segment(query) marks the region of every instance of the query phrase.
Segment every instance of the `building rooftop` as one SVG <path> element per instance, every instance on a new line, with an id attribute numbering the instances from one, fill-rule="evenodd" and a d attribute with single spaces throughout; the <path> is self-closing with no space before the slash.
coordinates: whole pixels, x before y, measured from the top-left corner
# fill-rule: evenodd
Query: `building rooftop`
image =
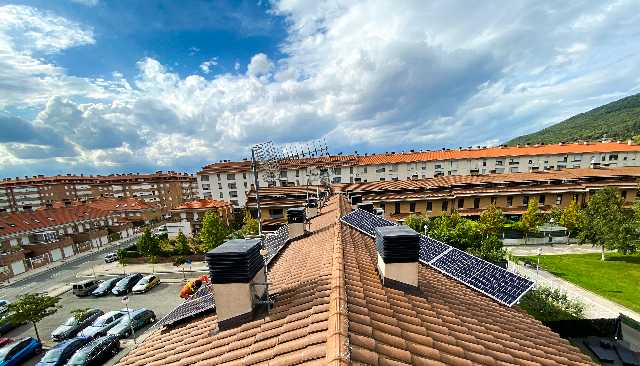
<path id="1" fill-rule="evenodd" d="M 39 185 L 42 184 L 68 183 L 83 184 L 116 184 L 119 182 L 131 182 L 137 180 L 141 180 L 141 182 L 155 180 L 189 180 L 194 181 L 195 177 L 187 173 L 169 172 L 157 172 L 150 174 L 141 174 L 137 173 L 102 175 L 65 175 L 47 176 L 41 175 L 29 177 L 25 177 L 5 178 L 0 181 L 0 187 L 5 186 L 13 186 L 29 184 Z"/>
<path id="2" fill-rule="evenodd" d="M 125 198 L 102 198 L 91 200 L 87 202 L 74 201 L 68 204 L 64 202 L 55 202 L 53 205 L 54 208 L 67 207 L 72 206 L 87 205 L 93 208 L 102 210 L 115 212 L 120 211 L 152 210 L 158 209 L 160 208 L 156 205 L 145 201 L 144 199 L 132 197 Z"/>
<path id="3" fill-rule="evenodd" d="M 312 234 L 288 244 L 271 263 L 269 276 L 275 301 L 270 314 L 228 330 L 218 330 L 216 314 L 204 315 L 183 323 L 157 329 L 140 345 L 119 361 L 119 365 L 143 366 L 167 365 L 329 364 L 334 365 L 361 364 L 382 365 L 593 365 L 587 356 L 539 322 L 519 309 L 505 306 L 465 286 L 426 266 L 419 266 L 419 290 L 407 292 L 383 286 L 377 272 L 375 245 L 373 239 L 340 222 L 339 218 L 350 210 L 350 206 L 342 197 L 334 196 L 319 216 L 311 220 Z"/>
<path id="4" fill-rule="evenodd" d="M 107 211 L 91 207 L 85 204 L 68 207 L 51 208 L 34 211 L 26 211 L 0 214 L 0 237 L 17 233 L 28 232 L 58 225 L 91 219 L 104 218 L 110 217 L 111 213 Z"/>
<path id="5" fill-rule="evenodd" d="M 172 210 L 178 210 L 199 209 L 209 209 L 227 207 L 232 207 L 229 203 L 221 200 L 209 199 L 202 199 L 186 202 L 185 202 L 174 208 Z"/>

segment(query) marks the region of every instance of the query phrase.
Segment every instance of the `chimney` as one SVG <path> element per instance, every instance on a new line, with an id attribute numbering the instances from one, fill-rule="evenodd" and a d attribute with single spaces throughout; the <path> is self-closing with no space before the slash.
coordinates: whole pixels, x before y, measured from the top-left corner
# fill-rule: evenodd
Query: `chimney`
<path id="1" fill-rule="evenodd" d="M 255 317 L 256 306 L 265 294 L 265 285 L 266 280 L 264 268 L 264 261 L 260 253 L 261 249 L 261 239 L 235 239 L 226 242 L 205 254 L 205 258 L 208 264 L 213 290 L 219 329 L 226 330 L 250 321 Z"/>
<path id="2" fill-rule="evenodd" d="M 305 208 L 301 207 L 296 207 L 287 209 L 287 218 L 289 239 L 294 239 L 304 234 L 304 227 L 306 219 Z"/>
<path id="3" fill-rule="evenodd" d="M 305 213 L 307 218 L 312 218 L 316 216 L 317 216 L 318 206 L 317 199 L 314 197 L 309 197 L 307 200 Z"/>
<path id="4" fill-rule="evenodd" d="M 379 217 L 384 218 L 384 209 L 380 208 L 374 208 L 374 214 Z"/>
<path id="5" fill-rule="evenodd" d="M 376 228 L 377 267 L 384 286 L 394 288 L 401 290 L 409 290 L 418 288 L 418 266 L 419 234 L 415 231 L 407 226 L 386 226 Z"/>
<path id="6" fill-rule="evenodd" d="M 357 208 L 373 214 L 374 212 L 374 207 L 373 202 L 369 201 L 365 202 L 362 202 L 357 204 Z"/>

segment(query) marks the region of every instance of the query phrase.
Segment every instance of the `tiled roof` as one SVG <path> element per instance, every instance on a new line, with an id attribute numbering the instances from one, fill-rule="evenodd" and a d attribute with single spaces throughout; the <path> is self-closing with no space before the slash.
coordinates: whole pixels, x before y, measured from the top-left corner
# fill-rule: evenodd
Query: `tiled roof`
<path id="1" fill-rule="evenodd" d="M 280 166 L 293 169 L 310 165 L 321 166 L 345 166 L 403 163 L 426 161 L 510 157 L 546 155 L 557 155 L 587 153 L 632 152 L 640 152 L 640 145 L 612 142 L 591 142 L 589 143 L 578 143 L 526 146 L 495 147 L 483 148 L 452 149 L 428 151 L 405 152 L 364 155 L 344 155 L 283 161 Z M 222 162 L 210 164 L 204 167 L 202 172 L 230 172 L 245 172 L 251 169 L 251 161 L 242 161 L 240 162 Z"/>
<path id="2" fill-rule="evenodd" d="M 173 210 L 196 209 L 207 209 L 227 207 L 231 208 L 232 206 L 228 203 L 224 201 L 212 199 L 202 199 L 194 201 L 185 202 L 174 208 Z"/>
<path id="3" fill-rule="evenodd" d="M 78 201 L 74 201 L 69 204 L 72 206 L 76 206 L 87 205 L 94 208 L 107 211 L 131 211 L 140 210 L 159 209 L 156 205 L 147 202 L 140 198 L 130 197 L 128 198 L 102 198 L 84 202 Z M 54 202 L 53 208 L 69 207 L 69 205 L 64 202 Z"/>
<path id="4" fill-rule="evenodd" d="M 119 365 L 143 366 L 168 365 L 241 365 L 256 364 L 273 365 L 318 364 L 342 365 L 353 364 L 386 365 L 593 365 L 588 357 L 542 324 L 518 309 L 506 307 L 425 266 L 419 268 L 419 290 L 410 293 L 382 286 L 377 269 L 374 240 L 339 222 L 339 216 L 347 210 L 348 204 L 342 199 L 334 196 L 318 217 L 312 220 L 313 234 L 289 244 L 275 261 L 268 275 L 276 301 L 270 315 L 229 330 L 218 331 L 216 315 L 203 316 L 190 322 L 162 330 L 156 330 L 140 345 L 120 361 Z"/>
<path id="5" fill-rule="evenodd" d="M 53 184 L 57 183 L 86 184 L 118 184 L 118 182 L 131 182 L 137 180 L 142 180 L 141 182 L 160 180 L 186 180 L 195 181 L 195 177 L 186 173 L 168 172 L 163 173 L 143 174 L 115 174 L 106 176 L 102 175 L 83 175 L 79 176 L 75 175 L 39 176 L 11 179 L 0 180 L 0 186 L 12 186 L 30 184 Z"/>
<path id="6" fill-rule="evenodd" d="M 100 218 L 106 218 L 111 215 L 109 212 L 91 207 L 87 205 L 75 205 L 77 206 L 45 209 L 32 212 L 28 211 L 0 214 L 0 237 L 12 234 L 31 231 L 74 222 Z"/>

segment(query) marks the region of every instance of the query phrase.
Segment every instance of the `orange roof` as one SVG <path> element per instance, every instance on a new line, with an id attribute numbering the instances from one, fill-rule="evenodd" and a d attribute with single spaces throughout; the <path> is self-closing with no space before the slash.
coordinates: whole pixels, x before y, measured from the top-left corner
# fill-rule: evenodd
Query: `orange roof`
<path id="1" fill-rule="evenodd" d="M 102 210 L 85 205 L 77 205 L 69 207 L 65 207 L 44 209 L 31 212 L 30 211 L 16 212 L 4 214 L 0 214 L 0 237 L 12 234 L 31 231 L 74 222 L 100 218 L 108 218 L 111 214 L 107 211 Z"/>
<path id="2" fill-rule="evenodd" d="M 0 186 L 11 186 L 29 184 L 46 184 L 65 183 L 88 184 L 118 184 L 118 182 L 130 182 L 136 180 L 142 180 L 143 182 L 159 180 L 186 180 L 195 181 L 195 177 L 187 173 L 168 172 L 164 173 L 142 174 L 114 174 L 106 176 L 102 175 L 83 175 L 79 176 L 75 175 L 63 176 L 65 175 L 47 176 L 37 176 L 11 179 L 7 178 L 0 180 Z"/>
<path id="3" fill-rule="evenodd" d="M 232 208 L 231 204 L 224 201 L 212 199 L 201 199 L 196 201 L 185 202 L 174 208 L 172 210 L 198 209 L 209 209 L 227 207 Z"/>
<path id="4" fill-rule="evenodd" d="M 74 201 L 70 203 L 71 206 L 88 205 L 91 207 L 107 211 L 129 211 L 153 209 L 157 209 L 157 206 L 147 202 L 140 198 L 132 197 L 127 198 L 102 198 L 89 201 L 88 202 Z M 70 206 L 64 202 L 57 201 L 53 204 L 53 208 L 68 207 Z"/>
<path id="5" fill-rule="evenodd" d="M 428 151 L 404 152 L 364 155 L 339 155 L 323 157 L 285 160 L 281 162 L 281 166 L 287 168 L 304 167 L 308 165 L 314 165 L 321 166 L 326 165 L 343 166 L 401 163 L 440 160 L 473 159 L 524 156 L 572 154 L 585 153 L 634 152 L 640 152 L 640 145 L 612 142 L 591 142 L 589 143 L 578 143 L 543 145 L 477 148 L 457 149 L 448 149 Z M 223 162 L 210 164 L 204 167 L 202 171 L 217 172 L 243 172 L 251 169 L 251 161 L 242 161 L 240 162 Z"/>

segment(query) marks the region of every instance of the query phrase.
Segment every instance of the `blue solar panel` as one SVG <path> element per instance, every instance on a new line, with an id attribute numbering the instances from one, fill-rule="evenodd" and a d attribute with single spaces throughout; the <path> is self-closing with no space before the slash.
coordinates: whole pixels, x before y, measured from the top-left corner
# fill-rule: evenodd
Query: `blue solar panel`
<path id="1" fill-rule="evenodd" d="M 450 246 L 427 236 L 421 235 L 420 237 L 419 260 L 425 264 L 427 264 L 434 259 L 451 248 Z"/>
<path id="2" fill-rule="evenodd" d="M 429 264 L 433 267 L 463 282 L 466 282 L 489 263 L 456 248 L 453 248 L 430 263 Z"/>
<path id="3" fill-rule="evenodd" d="M 482 292 L 498 301 L 511 306 L 517 302 L 520 298 L 523 295 L 533 286 L 533 282 L 492 264 L 488 264 L 468 281 L 468 285 Z"/>
<path id="4" fill-rule="evenodd" d="M 391 226 L 395 226 L 395 223 L 363 210 L 357 209 L 342 217 L 340 221 L 356 229 L 373 238 L 376 236 L 375 228 L 378 227 Z"/>
<path id="5" fill-rule="evenodd" d="M 213 292 L 197 298 L 186 300 L 175 308 L 168 314 L 153 326 L 171 325 L 184 319 L 198 315 L 214 308 L 215 304 Z"/>
<path id="6" fill-rule="evenodd" d="M 268 252 L 267 261 L 268 265 L 272 260 L 280 251 L 284 247 L 287 242 L 289 238 L 288 229 L 288 225 L 283 225 L 273 234 L 266 237 L 264 241 L 264 245 Z"/>

